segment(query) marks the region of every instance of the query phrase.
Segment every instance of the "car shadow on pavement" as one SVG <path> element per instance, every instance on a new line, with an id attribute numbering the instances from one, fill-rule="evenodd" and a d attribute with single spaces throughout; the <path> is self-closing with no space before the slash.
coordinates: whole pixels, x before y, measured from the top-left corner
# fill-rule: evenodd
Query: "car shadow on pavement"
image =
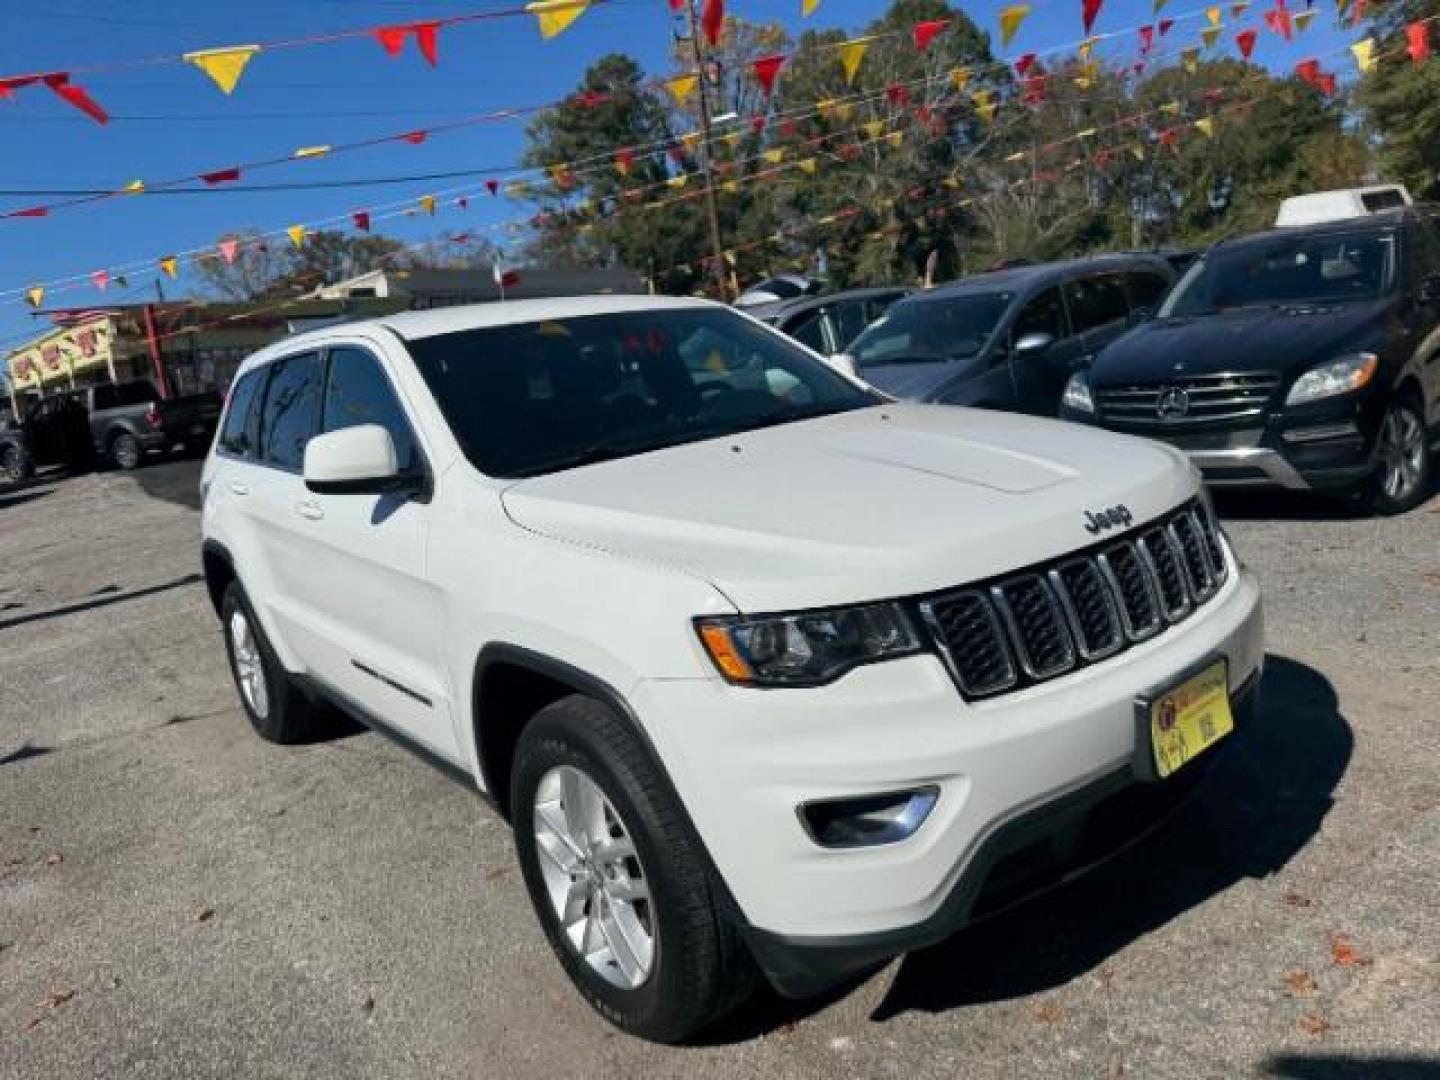
<path id="1" fill-rule="evenodd" d="M 1365 520 L 1376 516 L 1363 499 L 1339 494 L 1275 489 L 1240 490 L 1212 489 L 1216 511 L 1221 520 L 1273 521 L 1336 521 Z M 1440 504 L 1433 501 L 1436 493 L 1433 489 L 1430 502 L 1423 502 L 1408 513 L 1423 513 L 1440 509 Z"/>
<path id="2" fill-rule="evenodd" d="M 11 509 L 40 499 L 52 493 L 53 488 L 26 488 L 22 486 L 18 486 L 8 491 L 0 490 L 0 510 Z"/>
<path id="3" fill-rule="evenodd" d="M 1247 878 L 1264 878 L 1283 868 L 1315 835 L 1333 803 L 1333 793 L 1350 760 L 1354 739 L 1330 681 L 1322 674 L 1293 659 L 1268 656 L 1256 723 L 1238 737 L 1195 798 L 1154 834 L 1073 882 L 964 930 L 943 943 L 905 958 L 873 1018 L 880 1021 L 911 1010 L 938 1012 L 966 1005 L 1003 1001 L 1052 989 L 1094 970 L 1129 943 Z"/>
<path id="4" fill-rule="evenodd" d="M 1262 1075 L 1280 1080 L 1433 1080 L 1440 1075 L 1440 1056 L 1363 1056 L 1331 1053 L 1327 1054 L 1285 1054 L 1272 1056 L 1262 1066 Z"/>

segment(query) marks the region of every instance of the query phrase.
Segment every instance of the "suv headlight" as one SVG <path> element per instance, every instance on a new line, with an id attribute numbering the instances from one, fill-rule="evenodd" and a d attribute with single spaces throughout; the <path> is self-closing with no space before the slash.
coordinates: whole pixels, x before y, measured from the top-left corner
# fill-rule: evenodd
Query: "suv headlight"
<path id="1" fill-rule="evenodd" d="M 1370 381 L 1378 367 L 1378 357 L 1375 353 L 1363 352 L 1340 357 L 1319 365 L 1302 374 L 1291 387 L 1286 399 L 1287 406 L 1300 404 L 1361 389 Z"/>
<path id="2" fill-rule="evenodd" d="M 1062 406 L 1070 410 L 1094 414 L 1094 404 L 1087 376 L 1084 372 L 1077 372 L 1071 375 L 1064 389 L 1062 397 Z"/>
<path id="3" fill-rule="evenodd" d="M 829 682 L 859 665 L 919 653 L 921 644 L 905 612 L 895 602 L 771 616 L 706 617 L 696 621 L 702 645 L 721 674 L 732 683 L 756 686 L 811 686 Z"/>

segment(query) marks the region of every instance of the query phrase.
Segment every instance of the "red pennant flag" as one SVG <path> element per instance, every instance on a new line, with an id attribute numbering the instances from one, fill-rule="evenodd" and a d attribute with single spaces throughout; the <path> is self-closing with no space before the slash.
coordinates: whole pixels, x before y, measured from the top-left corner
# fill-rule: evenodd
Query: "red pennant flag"
<path id="1" fill-rule="evenodd" d="M 1084 33 L 1088 36 L 1091 32 L 1094 23 L 1103 6 L 1103 0 L 1082 0 L 1082 18 Z"/>
<path id="2" fill-rule="evenodd" d="M 772 94 L 776 80 L 786 58 L 783 54 L 775 54 L 756 59 L 752 65 L 752 69 L 763 90 L 767 97 Z"/>
<path id="3" fill-rule="evenodd" d="M 109 114 L 82 88 L 70 83 L 68 73 L 55 73 L 43 76 L 44 83 L 58 96 L 102 125 L 108 124 Z"/>
<path id="4" fill-rule="evenodd" d="M 400 139 L 414 145 L 418 145 L 424 143 L 428 137 L 428 132 L 424 130 L 416 130 L 400 136 Z"/>
<path id="5" fill-rule="evenodd" d="M 913 26 L 912 33 L 914 44 L 919 52 L 926 52 L 935 37 L 950 24 L 948 19 L 936 19 L 917 23 Z"/>
<path id="6" fill-rule="evenodd" d="M 1023 55 L 1015 61 L 1014 66 L 1016 73 L 1023 78 L 1038 59 L 1036 52 L 1030 52 Z"/>
<path id="7" fill-rule="evenodd" d="M 1295 64 L 1294 73 L 1303 81 L 1318 88 L 1320 77 L 1319 59 L 1309 58 Z"/>
<path id="8" fill-rule="evenodd" d="M 598 91 L 586 91 L 577 95 L 574 99 L 576 106 L 584 108 L 593 108 L 609 100 L 611 95 Z"/>
<path id="9" fill-rule="evenodd" d="M 669 0 L 670 10 L 675 13 L 679 13 L 683 8 L 686 0 Z"/>
<path id="10" fill-rule="evenodd" d="M 1367 7 L 1367 0 L 1355 0 L 1351 24 L 1353 26 L 1358 26 L 1364 17 Z"/>
<path id="11" fill-rule="evenodd" d="M 439 23 L 435 21 L 429 21 L 415 24 L 412 28 L 416 38 L 417 45 L 422 55 L 432 68 L 438 66 L 438 35 Z"/>
<path id="12" fill-rule="evenodd" d="M 754 134 L 759 134 L 763 133 L 767 122 L 763 116 L 756 116 L 751 118 L 750 125 Z"/>
<path id="13" fill-rule="evenodd" d="M 373 33 L 386 52 L 392 57 L 398 56 L 403 48 L 408 32 L 408 28 L 404 26 L 390 26 L 376 29 Z"/>
<path id="14" fill-rule="evenodd" d="M 1178 130 L 1174 128 L 1167 128 L 1159 132 L 1158 138 L 1159 142 L 1163 145 L 1174 147 L 1178 144 L 1179 138 Z"/>
<path id="15" fill-rule="evenodd" d="M 237 238 L 229 237 L 218 242 L 217 247 L 226 263 L 233 264 L 237 256 L 238 252 L 239 242 Z"/>
<path id="16" fill-rule="evenodd" d="M 208 185 L 212 186 L 224 183 L 240 180 L 241 173 L 238 166 L 206 173 L 201 175 L 201 179 Z"/>
<path id="17" fill-rule="evenodd" d="M 499 187 L 499 182 L 493 179 L 485 180 L 485 187 L 492 196 L 498 195 Z"/>
<path id="18" fill-rule="evenodd" d="M 1158 26 L 1159 36 L 1165 37 L 1175 24 L 1174 18 L 1167 18 L 1159 21 Z"/>
<path id="19" fill-rule="evenodd" d="M 701 16 L 701 24 L 708 42 L 713 48 L 719 44 L 724 25 L 724 0 L 705 0 Z"/>
<path id="20" fill-rule="evenodd" d="M 1138 61 L 1132 65 L 1131 71 L 1137 76 L 1142 75 L 1146 68 L 1146 63 L 1143 61 Z"/>
<path id="21" fill-rule="evenodd" d="M 110 279 L 109 271 L 103 270 L 99 270 L 90 274 L 90 279 L 97 290 L 104 292 L 108 286 Z"/>
<path id="22" fill-rule="evenodd" d="M 929 124 L 933 116 L 932 110 L 928 106 L 920 105 L 915 108 L 914 113 L 917 122 L 921 124 Z"/>
<path id="23" fill-rule="evenodd" d="M 782 120 L 780 125 L 779 132 L 781 138 L 792 138 L 795 133 L 795 124 L 792 118 L 787 117 Z"/>
<path id="24" fill-rule="evenodd" d="M 901 84 L 894 83 L 887 86 L 886 91 L 887 97 L 891 104 L 897 107 L 902 107 L 908 104 L 910 100 L 910 95 L 907 87 Z"/>
<path id="25" fill-rule="evenodd" d="M 1148 55 L 1153 48 L 1154 34 L 1154 27 L 1149 24 L 1140 28 L 1139 32 L 1140 40 L 1140 51 L 1141 55 Z"/>
<path id="26" fill-rule="evenodd" d="M 1249 60 L 1254 50 L 1258 36 L 1257 31 L 1251 27 L 1236 34 L 1235 38 L 1239 51 L 1244 59 Z"/>
<path id="27" fill-rule="evenodd" d="M 1266 24 L 1272 31 L 1280 35 L 1288 42 L 1292 40 L 1292 22 L 1290 12 L 1284 7 L 1279 6 L 1266 12 L 1264 16 Z"/>
<path id="28" fill-rule="evenodd" d="M 1093 162 L 1097 167 L 1104 168 L 1108 163 L 1110 159 L 1110 150 L 1102 148 L 1095 153 L 1093 157 Z"/>
<path id="29" fill-rule="evenodd" d="M 615 163 L 617 171 L 622 176 L 628 176 L 633 168 L 635 156 L 633 148 L 625 147 L 617 150 L 615 157 Z"/>
<path id="30" fill-rule="evenodd" d="M 1042 75 L 1028 76 L 1022 80 L 1023 94 L 1023 99 L 1026 104 L 1035 105 L 1043 104 L 1046 78 Z"/>
<path id="31" fill-rule="evenodd" d="M 42 206 L 38 206 L 12 212 L 5 216 L 14 217 L 37 218 L 47 217 L 49 213 L 48 207 Z"/>
<path id="32" fill-rule="evenodd" d="M 1428 29 L 1428 23 L 1421 21 L 1416 21 L 1406 26 L 1405 31 L 1407 42 L 1407 51 L 1415 64 L 1421 64 L 1428 58 L 1430 51 Z"/>
<path id="33" fill-rule="evenodd" d="M 676 164 L 684 166 L 685 162 L 685 155 L 684 150 L 681 144 L 673 144 L 667 148 L 667 153 Z"/>

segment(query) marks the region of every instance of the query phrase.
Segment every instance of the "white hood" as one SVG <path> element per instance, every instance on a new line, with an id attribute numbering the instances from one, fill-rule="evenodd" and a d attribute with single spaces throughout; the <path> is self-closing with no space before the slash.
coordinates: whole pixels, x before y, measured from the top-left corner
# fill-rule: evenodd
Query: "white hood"
<path id="1" fill-rule="evenodd" d="M 1086 514 L 1123 504 L 1138 523 L 1169 510 L 1196 492 L 1194 473 L 1181 454 L 1158 444 L 1086 427 L 1001 413 L 941 406 L 893 404 L 676 447 L 518 482 L 502 495 L 506 510 L 517 524 L 538 533 L 676 567 L 711 582 L 743 612 L 777 611 L 906 596 L 979 580 L 1093 544 L 1103 538 L 1086 531 Z"/>

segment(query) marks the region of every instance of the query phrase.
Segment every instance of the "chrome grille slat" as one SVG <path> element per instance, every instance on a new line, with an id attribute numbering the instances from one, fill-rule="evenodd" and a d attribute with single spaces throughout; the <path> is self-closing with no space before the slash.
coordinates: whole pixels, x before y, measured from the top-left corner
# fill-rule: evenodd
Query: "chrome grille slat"
<path id="1" fill-rule="evenodd" d="M 1219 592 L 1228 574 L 1218 529 L 1206 505 L 1197 500 L 1111 543 L 990 582 L 957 590 L 920 602 L 920 613 L 950 674 L 966 698 L 988 697 L 1062 676 L 1075 669 L 1107 659 L 1185 619 Z"/>
<path id="2" fill-rule="evenodd" d="M 1122 422 L 1137 423 L 1144 421 L 1152 425 L 1169 427 L 1208 422 L 1241 420 L 1262 414 L 1281 382 L 1277 373 L 1264 373 L 1253 375 L 1185 376 L 1151 383 L 1095 388 L 1093 392 L 1099 414 Z M 1163 393 L 1173 389 L 1184 390 L 1187 408 L 1183 415 L 1160 417 L 1158 407 Z"/>

